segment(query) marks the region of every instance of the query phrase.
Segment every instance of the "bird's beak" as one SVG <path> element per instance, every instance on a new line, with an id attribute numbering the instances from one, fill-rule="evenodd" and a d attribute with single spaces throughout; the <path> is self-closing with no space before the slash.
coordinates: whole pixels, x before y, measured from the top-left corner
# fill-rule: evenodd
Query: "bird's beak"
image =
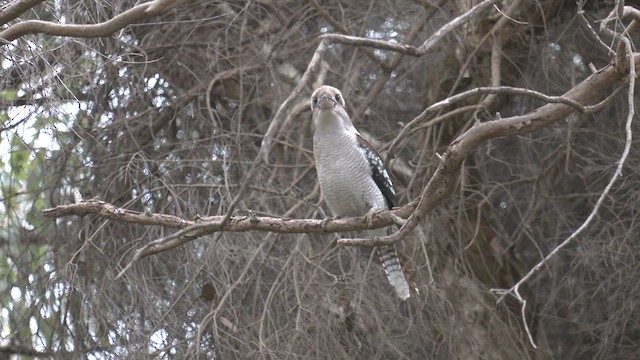
<path id="1" fill-rule="evenodd" d="M 329 110 L 334 108 L 336 103 L 336 102 L 331 95 L 332 94 L 324 93 L 319 98 L 317 106 L 319 110 Z"/>

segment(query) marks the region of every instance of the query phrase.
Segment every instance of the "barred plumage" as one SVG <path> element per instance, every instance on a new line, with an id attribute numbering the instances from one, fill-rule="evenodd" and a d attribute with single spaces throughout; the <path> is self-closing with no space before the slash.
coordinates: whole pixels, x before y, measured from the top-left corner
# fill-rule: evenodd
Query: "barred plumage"
<path id="1" fill-rule="evenodd" d="M 354 127 L 345 109 L 345 103 L 339 90 L 329 86 L 322 86 L 316 90 L 312 96 L 311 104 L 313 113 L 314 135 L 313 141 L 317 172 L 321 191 L 329 208 L 334 216 L 353 217 L 368 214 L 373 210 L 389 209 L 396 205 L 395 191 L 390 177 L 379 155 L 361 136 Z M 384 246 L 377 249 L 389 282 L 394 288 L 399 298 L 406 300 L 410 295 L 409 287 L 394 246 Z M 370 237 L 386 235 L 385 228 L 367 231 Z"/>
<path id="2" fill-rule="evenodd" d="M 409 299 L 410 293 L 409 286 L 404 274 L 398 255 L 394 246 L 381 246 L 376 248 L 389 282 L 394 288 L 398 297 L 403 300 Z"/>

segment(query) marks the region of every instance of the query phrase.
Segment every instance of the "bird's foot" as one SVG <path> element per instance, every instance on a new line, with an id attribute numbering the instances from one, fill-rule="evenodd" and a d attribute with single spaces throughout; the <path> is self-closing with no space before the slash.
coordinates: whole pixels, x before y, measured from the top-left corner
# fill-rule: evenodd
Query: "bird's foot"
<path id="1" fill-rule="evenodd" d="M 374 215 L 378 210 L 374 208 L 371 208 L 365 215 L 365 219 L 369 228 L 373 227 L 373 226 L 374 218 L 373 220 Z"/>

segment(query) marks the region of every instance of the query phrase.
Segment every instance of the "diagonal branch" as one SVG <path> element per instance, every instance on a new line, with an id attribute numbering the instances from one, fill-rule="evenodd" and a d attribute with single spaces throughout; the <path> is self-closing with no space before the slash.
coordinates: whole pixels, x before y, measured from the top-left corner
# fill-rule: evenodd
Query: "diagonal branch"
<path id="1" fill-rule="evenodd" d="M 250 182 L 256 175 L 262 163 L 268 163 L 269 152 L 276 137 L 290 112 L 295 105 L 295 100 L 306 88 L 312 81 L 311 76 L 316 73 L 320 69 L 324 53 L 327 47 L 326 41 L 321 41 L 311 59 L 300 81 L 291 93 L 279 107 L 270 123 L 268 128 L 263 137 L 260 148 L 249 170 L 245 176 L 246 179 L 242 184 L 228 208 L 227 213 L 222 222 L 222 227 L 231 217 L 233 212 L 240 202 L 248 188 Z"/>
<path id="2" fill-rule="evenodd" d="M 423 190 L 416 210 L 407 220 L 398 232 L 387 236 L 371 239 L 339 239 L 340 244 L 352 246 L 375 246 L 392 244 L 403 238 L 416 227 L 429 212 L 452 191 L 457 180 L 456 175 L 460 168 L 464 159 L 469 155 L 480 145 L 489 140 L 509 136 L 527 134 L 547 126 L 564 118 L 568 115 L 576 111 L 575 107 L 562 103 L 550 103 L 527 114 L 477 124 L 454 140 L 445 153 L 441 162 L 430 180 Z M 623 80 L 629 70 L 624 71 L 612 64 L 595 73 L 561 96 L 583 106 L 607 95 L 611 86 Z M 640 66 L 640 54 L 633 54 L 633 61 L 635 66 Z"/>
<path id="3" fill-rule="evenodd" d="M 529 89 L 506 86 L 497 86 L 495 87 L 481 87 L 472 89 L 455 95 L 431 105 L 404 126 L 393 142 L 389 146 L 387 154 L 387 161 L 394 158 L 396 150 L 402 139 L 424 121 L 432 114 L 449 106 L 466 99 L 474 96 L 488 94 L 499 94 L 527 96 L 541 100 L 547 103 L 556 103 L 565 104 L 575 108 L 579 112 L 584 114 L 598 111 L 600 107 L 594 106 L 584 106 L 574 100 L 560 96 L 551 96 Z"/>
<path id="4" fill-rule="evenodd" d="M 386 41 L 338 34 L 325 34 L 319 38 L 350 45 L 368 47 L 392 51 L 418 57 L 427 53 L 430 49 L 447 35 L 457 28 L 472 20 L 483 11 L 499 1 L 500 0 L 486 0 L 473 7 L 465 13 L 455 18 L 443 26 L 426 40 L 423 44 L 418 47 L 402 44 L 398 44 Z"/>

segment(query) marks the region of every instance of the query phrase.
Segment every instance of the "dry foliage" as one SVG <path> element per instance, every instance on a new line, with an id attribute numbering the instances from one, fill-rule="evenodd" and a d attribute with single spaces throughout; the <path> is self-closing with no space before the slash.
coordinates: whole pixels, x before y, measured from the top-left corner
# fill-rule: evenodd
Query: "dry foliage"
<path id="1" fill-rule="evenodd" d="M 204 1 L 14 1 L 3 5 L 0 16 L 3 55 L 0 98 L 1 140 L 0 184 L 2 197 L 0 288 L 0 353 L 38 357 L 239 359 L 256 358 L 468 359 L 627 358 L 640 352 L 639 263 L 640 164 L 633 110 L 635 66 L 640 64 L 640 54 L 634 52 L 640 11 L 621 2 L 506 1 Z M 314 87 L 327 83 L 342 89 L 353 121 L 389 161 L 404 208 L 395 212 L 406 219 L 397 245 L 420 292 L 404 304 L 396 299 L 370 247 L 344 246 L 336 239 L 358 237 L 357 232 L 331 233 L 362 228 L 360 220 L 319 221 L 328 216 L 315 179 L 308 98 Z M 140 255 L 140 248 L 178 237 L 175 232 L 195 226 L 205 231 L 181 233 L 180 244 Z M 394 219 L 381 213 L 377 225 L 390 225 Z"/>

